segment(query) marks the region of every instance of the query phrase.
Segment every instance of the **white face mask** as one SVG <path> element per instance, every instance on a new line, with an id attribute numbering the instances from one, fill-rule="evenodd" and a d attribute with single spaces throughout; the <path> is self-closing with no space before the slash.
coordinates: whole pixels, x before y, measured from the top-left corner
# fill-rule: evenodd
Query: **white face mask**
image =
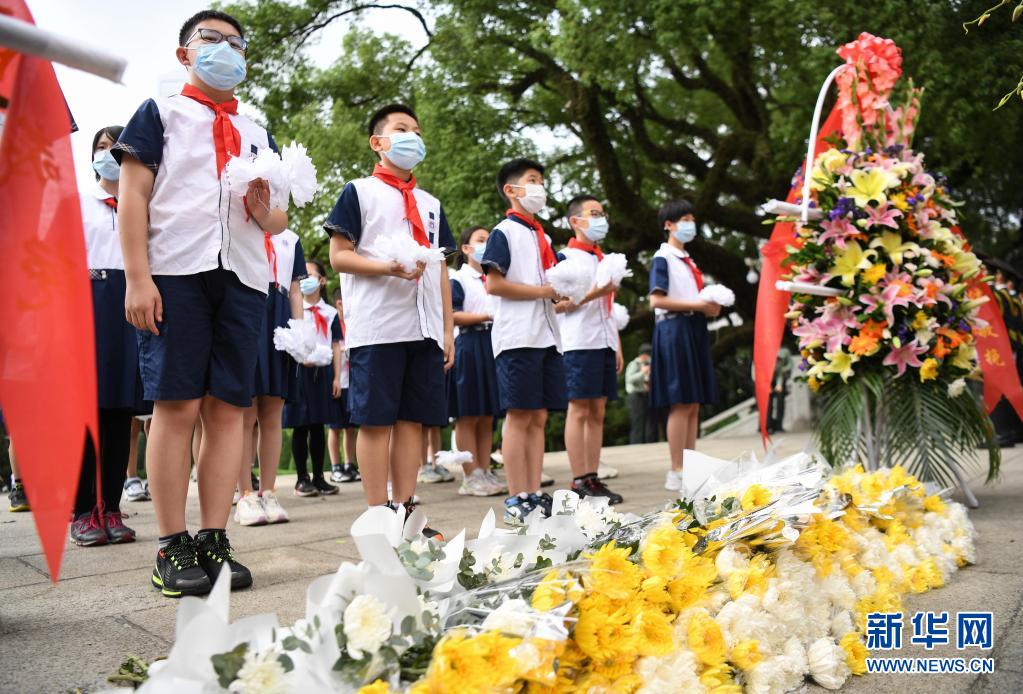
<path id="1" fill-rule="evenodd" d="M 530 184 L 520 185 L 510 184 L 511 187 L 524 189 L 525 196 L 517 198 L 525 211 L 531 214 L 535 214 L 546 206 L 547 198 L 547 193 L 543 185 L 537 184 Z"/>

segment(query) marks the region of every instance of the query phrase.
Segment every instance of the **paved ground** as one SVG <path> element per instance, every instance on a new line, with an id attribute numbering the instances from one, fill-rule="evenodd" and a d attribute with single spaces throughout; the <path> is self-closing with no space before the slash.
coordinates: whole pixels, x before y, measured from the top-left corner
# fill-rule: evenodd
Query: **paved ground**
<path id="1" fill-rule="evenodd" d="M 154 556 L 156 531 L 150 504 L 126 504 L 128 523 L 138 531 L 140 541 L 132 545 L 92 548 L 68 547 L 59 584 L 51 585 L 30 514 L 7 514 L 5 498 L 0 508 L 0 692 L 30 692 L 95 691 L 130 651 L 150 660 L 169 651 L 174 632 L 176 604 L 151 589 L 148 578 Z M 1023 494 L 1023 449 L 1007 450 L 1003 479 L 998 486 L 972 485 L 983 507 L 971 514 L 978 530 L 978 564 L 957 574 L 948 587 L 909 599 L 910 610 L 993 610 L 995 622 L 995 675 L 868 676 L 851 682 L 845 689 L 852 692 L 1023 692 L 1023 517 L 1018 512 Z M 275 610 L 283 623 L 294 621 L 304 613 L 304 591 L 311 578 L 335 571 L 341 561 L 358 559 L 346 530 L 363 507 L 359 485 L 342 485 L 339 496 L 303 500 L 286 494 L 283 501 L 293 520 L 289 524 L 256 528 L 231 528 L 231 537 L 240 555 L 253 570 L 256 587 L 232 596 L 232 619 Z M 662 487 L 666 455 L 665 444 L 608 448 L 603 459 L 623 472 L 612 486 L 626 497 L 625 510 L 645 510 L 667 499 Z M 422 492 L 432 525 L 452 534 L 464 526 L 474 532 L 487 507 L 499 508 L 500 500 L 457 497 L 455 484 L 429 485 Z M 711 455 L 730 458 L 759 445 L 754 438 L 703 441 L 700 448 Z M 565 454 L 549 455 L 546 470 L 563 483 L 569 478 Z M 792 435 L 780 441 L 781 452 L 795 452 L 806 443 L 806 435 Z M 929 655 L 956 656 L 955 650 L 939 648 Z M 198 520 L 193 497 L 189 517 L 193 529 Z M 282 477 L 280 488 L 288 489 L 294 478 Z M 908 646 L 903 655 L 918 654 Z"/>

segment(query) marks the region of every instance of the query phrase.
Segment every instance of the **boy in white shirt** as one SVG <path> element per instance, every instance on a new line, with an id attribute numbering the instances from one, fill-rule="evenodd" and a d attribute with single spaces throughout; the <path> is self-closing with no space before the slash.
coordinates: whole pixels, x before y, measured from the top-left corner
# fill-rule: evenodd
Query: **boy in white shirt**
<path id="1" fill-rule="evenodd" d="M 242 451 L 243 409 L 251 404 L 267 284 L 267 262 L 263 234 L 278 234 L 287 227 L 287 211 L 270 207 L 267 181 L 253 180 L 244 199 L 232 195 L 221 176 L 230 156 L 252 156 L 276 145 L 266 130 L 238 113 L 234 89 L 244 79 L 246 39 L 237 20 L 223 12 L 206 10 L 188 19 L 181 28 L 176 56 L 190 75 L 180 94 L 148 100 L 135 112 L 112 151 L 121 165 L 118 217 L 126 276 L 126 317 L 139 331 L 139 359 L 146 399 L 155 401 L 147 467 L 161 544 L 150 582 L 169 597 L 208 592 L 225 564 L 230 569 L 232 589 L 251 586 L 251 573 L 235 559 L 225 531 Z M 204 435 L 198 462 L 201 528 L 193 541 L 185 527 L 185 509 L 190 467 L 190 444 L 197 417 L 202 419 Z"/>
<path id="2" fill-rule="evenodd" d="M 456 246 L 439 200 L 417 187 L 412 170 L 426 154 L 416 113 L 403 104 L 392 104 L 379 109 L 369 120 L 369 145 L 380 157 L 372 176 L 348 182 L 324 226 L 330 238 L 331 266 L 341 274 L 349 365 L 348 404 L 351 422 L 359 428 L 356 447 L 367 504 L 403 508 L 406 520 L 414 508 L 413 499 L 421 456 L 423 427 L 447 425 L 445 374 L 454 360 L 451 293 L 446 264 L 440 260 L 428 267 L 422 263 L 411 273 L 377 251 L 376 240 L 405 233 L 424 246 L 452 251 Z M 388 477 L 394 489 L 388 494 Z M 437 534 L 427 528 L 423 534 Z"/>

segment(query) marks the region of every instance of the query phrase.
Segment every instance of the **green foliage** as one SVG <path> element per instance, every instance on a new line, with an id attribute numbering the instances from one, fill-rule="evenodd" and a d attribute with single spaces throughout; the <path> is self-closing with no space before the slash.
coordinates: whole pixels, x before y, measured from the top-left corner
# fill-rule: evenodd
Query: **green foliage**
<path id="1" fill-rule="evenodd" d="M 146 661 L 133 654 L 129 654 L 118 668 L 117 672 L 107 677 L 107 682 L 119 686 L 137 688 L 148 679 L 148 665 Z"/>
<path id="2" fill-rule="evenodd" d="M 215 673 L 218 677 L 218 682 L 223 689 L 227 689 L 234 680 L 237 679 L 239 673 L 245 663 L 245 659 L 248 649 L 248 643 L 244 642 L 239 644 L 233 649 L 224 653 L 214 654 L 211 658 L 212 665 Z"/>

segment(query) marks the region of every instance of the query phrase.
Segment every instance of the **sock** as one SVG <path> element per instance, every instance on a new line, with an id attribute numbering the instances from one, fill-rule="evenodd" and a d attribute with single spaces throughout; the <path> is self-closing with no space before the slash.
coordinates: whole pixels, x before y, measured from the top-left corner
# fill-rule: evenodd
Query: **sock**
<path id="1" fill-rule="evenodd" d="M 529 494 L 525 492 L 519 492 L 517 496 L 521 499 L 527 499 L 529 496 Z"/>
<path id="2" fill-rule="evenodd" d="M 188 535 L 187 530 L 169 535 L 159 537 L 159 548 L 164 549 L 177 540 L 177 539 Z"/>
<path id="3" fill-rule="evenodd" d="M 213 534 L 220 533 L 226 535 L 226 529 L 222 528 L 206 528 L 200 529 L 196 536 L 196 541 L 204 540 Z"/>

